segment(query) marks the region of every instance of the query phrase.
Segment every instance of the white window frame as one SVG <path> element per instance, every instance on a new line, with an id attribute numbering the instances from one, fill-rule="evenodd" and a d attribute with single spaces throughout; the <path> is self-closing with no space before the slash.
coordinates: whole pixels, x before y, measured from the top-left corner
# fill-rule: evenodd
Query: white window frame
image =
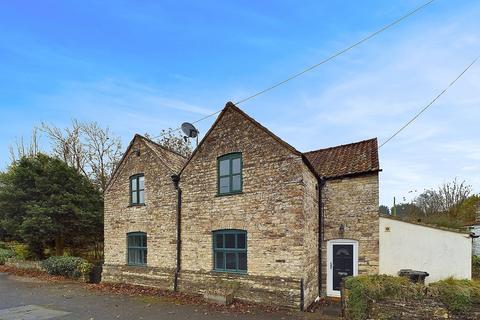
<path id="1" fill-rule="evenodd" d="M 326 265 L 327 271 L 327 296 L 336 297 L 340 297 L 342 293 L 338 290 L 333 290 L 333 244 L 342 244 L 353 245 L 353 276 L 358 276 L 358 241 L 350 239 L 336 239 L 327 241 L 327 267 Z"/>

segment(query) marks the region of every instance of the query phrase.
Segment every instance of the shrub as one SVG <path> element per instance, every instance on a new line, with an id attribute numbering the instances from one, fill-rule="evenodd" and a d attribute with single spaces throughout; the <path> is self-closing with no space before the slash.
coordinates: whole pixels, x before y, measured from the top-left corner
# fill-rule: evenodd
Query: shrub
<path id="1" fill-rule="evenodd" d="M 83 275 L 87 275 L 91 270 L 93 266 L 86 260 L 82 258 L 77 257 L 59 256 L 53 256 L 41 262 L 42 268 L 46 270 L 48 274 L 55 275 L 59 275 L 64 276 L 70 278 L 78 278 Z"/>
<path id="2" fill-rule="evenodd" d="M 442 302 L 446 305 L 449 310 L 456 312 L 464 312 L 469 310 L 472 306 L 472 304 L 476 304 L 480 303 L 480 283 L 478 282 L 467 280 L 458 280 L 451 278 L 430 284 L 430 288 L 433 294 Z"/>
<path id="3" fill-rule="evenodd" d="M 372 301 L 391 300 L 403 300 L 407 303 L 414 300 L 422 300 L 426 298 L 443 303 L 449 311 L 460 314 L 469 311 L 473 305 L 480 305 L 480 281 L 458 280 L 451 278 L 426 285 L 411 283 L 407 278 L 382 275 L 375 275 L 369 276 L 364 275 L 355 277 L 349 277 L 345 279 L 346 296 L 345 298 L 347 319 L 362 320 L 369 318 L 370 314 L 370 305 Z"/>
<path id="4" fill-rule="evenodd" d="M 30 258 L 31 257 L 30 252 L 30 251 L 27 245 L 17 243 L 12 245 L 12 248 L 15 253 L 15 255 L 18 259 L 22 260 L 26 260 Z"/>
<path id="5" fill-rule="evenodd" d="M 480 256 L 473 256 L 472 259 L 472 277 L 475 279 L 480 279 Z"/>
<path id="6" fill-rule="evenodd" d="M 77 269 L 80 273 L 80 274 L 85 276 L 86 275 L 90 275 L 93 269 L 93 264 L 85 260 L 86 261 L 82 261 L 78 266 Z"/>
<path id="7" fill-rule="evenodd" d="M 474 255 L 472 257 L 472 264 L 475 266 L 480 267 L 480 256 Z"/>
<path id="8" fill-rule="evenodd" d="M 372 300 L 381 300 L 390 298 L 406 300 L 409 299 L 422 299 L 426 293 L 423 285 L 411 283 L 407 278 L 384 275 L 372 275 L 370 276 L 362 275 L 355 277 L 348 277 L 345 281 L 345 287 L 348 292 L 346 300 L 347 308 L 347 315 L 349 319 L 362 320 L 368 318 L 369 304 Z"/>
<path id="9" fill-rule="evenodd" d="M 0 265 L 4 265 L 7 259 L 9 259 L 15 257 L 15 253 L 12 251 L 8 249 L 0 248 Z"/>

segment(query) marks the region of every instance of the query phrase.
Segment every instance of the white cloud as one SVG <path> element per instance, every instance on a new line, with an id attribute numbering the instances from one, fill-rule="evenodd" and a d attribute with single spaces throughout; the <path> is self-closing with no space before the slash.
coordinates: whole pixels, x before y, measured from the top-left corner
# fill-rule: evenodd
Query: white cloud
<path id="1" fill-rule="evenodd" d="M 164 92 L 158 88 L 138 83 L 113 79 L 102 79 L 104 80 L 93 82 L 75 82 L 66 84 L 61 92 L 56 94 L 40 97 L 37 102 L 45 104 L 52 108 L 66 109 L 68 104 L 68 109 L 74 109 L 78 108 L 95 113 L 101 110 L 124 116 L 135 116 L 150 119 L 156 115 L 173 110 L 185 112 L 200 115 L 206 115 L 215 111 L 213 109 L 200 106 L 190 103 L 178 98 L 170 97 Z"/>
<path id="2" fill-rule="evenodd" d="M 270 121 L 280 134 L 298 148 L 312 149 L 339 143 L 355 141 L 375 136 L 382 142 L 402 126 L 439 93 L 467 66 L 480 51 L 480 39 L 478 35 L 480 7 L 476 6 L 468 12 L 439 21 L 416 23 L 382 39 L 377 39 L 348 54 L 348 59 L 336 60 L 337 67 L 315 72 L 303 84 L 300 104 L 295 119 L 304 119 L 295 122 L 290 118 L 276 118 Z M 380 153 L 380 160 L 383 171 L 381 175 L 381 203 L 390 204 L 394 196 L 410 198 L 414 195 L 408 191 L 435 187 L 443 181 L 459 177 L 472 184 L 476 192 L 480 192 L 480 180 L 478 172 L 478 162 L 480 158 L 480 142 L 478 130 L 480 114 L 480 60 L 452 88 L 413 123 L 383 148 Z M 295 97 L 288 101 L 280 101 L 277 105 L 278 113 L 289 109 L 288 103 L 299 97 Z"/>
<path id="3" fill-rule="evenodd" d="M 375 136 L 382 142 L 413 116 L 447 85 L 480 51 L 479 21 L 480 7 L 471 5 L 467 12 L 451 11 L 444 15 L 423 15 L 395 27 L 339 58 L 284 86 L 241 106 L 250 114 L 299 150 L 308 150 L 361 140 Z M 408 191 L 434 187 L 445 180 L 457 177 L 467 180 L 479 193 L 480 189 L 479 161 L 480 157 L 480 143 L 478 129 L 480 114 L 480 61 L 467 74 L 421 117 L 383 148 L 380 153 L 380 162 L 384 171 L 381 175 L 381 203 L 390 204 L 394 194 L 401 198 L 414 196 Z M 290 70 L 291 65 L 276 65 L 272 58 L 272 65 L 268 65 L 258 74 L 251 76 L 252 82 L 234 88 L 232 83 L 219 84 L 213 92 L 201 93 L 193 88 L 185 88 L 186 93 L 174 93 L 167 89 L 113 76 L 96 81 L 67 83 L 55 93 L 37 98 L 33 103 L 63 115 L 65 123 L 75 116 L 84 120 L 96 120 L 110 127 L 128 141 L 134 132 L 158 133 L 160 129 L 177 126 L 183 121 L 197 119 L 222 107 L 224 97 L 245 97 L 261 88 L 255 87 L 260 83 L 267 85 L 282 79 L 270 79 L 264 70 L 270 70 L 276 75 L 281 74 L 290 75 L 297 70 L 299 62 L 294 63 L 296 69 Z M 317 55 L 321 58 L 331 53 L 328 47 L 342 48 L 366 33 L 363 29 L 357 35 L 346 33 L 336 36 L 340 41 L 303 49 L 305 53 L 300 59 Z M 260 34 L 250 39 L 241 39 L 243 43 L 262 47 L 275 46 L 275 41 L 288 41 L 283 39 L 265 37 Z M 44 60 L 52 56 L 52 52 L 15 44 L 18 55 L 27 56 L 34 52 L 38 59 Z M 150 23 L 155 21 L 145 19 L 144 12 L 128 13 L 126 18 Z M 65 63 L 82 63 L 63 56 L 62 50 L 54 49 L 53 56 Z M 171 73 L 169 77 L 187 82 L 191 80 L 188 75 Z M 201 131 L 205 132 L 214 119 L 210 119 L 199 124 Z M 265 23 L 276 24 L 267 17 Z"/>

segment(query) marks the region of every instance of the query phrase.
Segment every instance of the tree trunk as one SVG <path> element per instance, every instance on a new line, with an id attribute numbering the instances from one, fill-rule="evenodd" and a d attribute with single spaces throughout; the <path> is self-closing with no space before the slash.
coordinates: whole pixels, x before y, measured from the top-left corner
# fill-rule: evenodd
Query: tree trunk
<path id="1" fill-rule="evenodd" d="M 63 256 L 64 252 L 64 237 L 61 235 L 57 235 L 55 239 L 55 251 L 56 251 L 55 255 L 58 256 Z"/>

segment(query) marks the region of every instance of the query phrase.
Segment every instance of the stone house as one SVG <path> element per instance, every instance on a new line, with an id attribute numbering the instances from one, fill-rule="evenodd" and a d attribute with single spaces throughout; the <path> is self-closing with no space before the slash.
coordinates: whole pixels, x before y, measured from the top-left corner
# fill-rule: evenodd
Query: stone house
<path id="1" fill-rule="evenodd" d="M 342 276 L 378 273 L 379 251 L 378 181 L 379 165 L 376 139 L 303 153 L 283 141 L 231 103 L 229 102 L 188 160 L 140 135 L 134 137 L 105 192 L 105 259 L 103 281 L 124 282 L 195 293 L 232 290 L 238 299 L 305 309 L 320 296 L 339 296 L 339 288 Z"/>

